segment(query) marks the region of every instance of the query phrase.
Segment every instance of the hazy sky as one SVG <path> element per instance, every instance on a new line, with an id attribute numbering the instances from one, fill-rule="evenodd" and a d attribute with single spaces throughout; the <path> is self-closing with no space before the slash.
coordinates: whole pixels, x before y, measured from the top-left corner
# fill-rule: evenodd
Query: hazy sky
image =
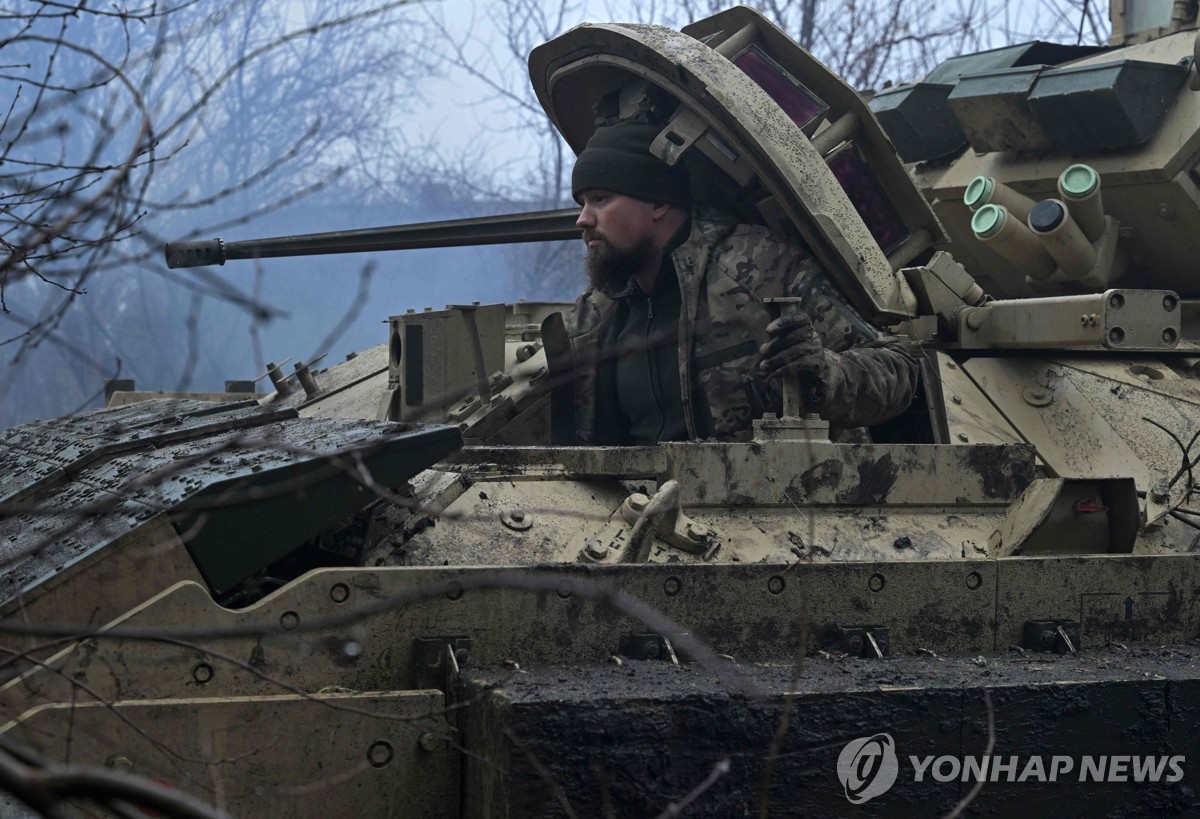
<path id="1" fill-rule="evenodd" d="M 506 148 L 514 160 L 524 156 L 527 149 L 518 134 L 496 140 L 494 130 L 506 128 L 505 105 L 485 82 L 461 69 L 450 68 L 445 76 L 427 80 L 425 95 L 429 105 L 427 117 L 408 117 L 400 126 L 417 141 L 424 137 L 434 137 L 452 153 L 487 135 L 491 144 Z M 530 85 L 524 57 L 516 58 L 504 43 L 504 34 L 496 22 L 503 5 L 476 0 L 426 0 L 420 11 L 437 25 L 444 25 L 455 41 L 462 44 L 464 55 L 484 70 L 494 82 L 516 93 L 524 93 Z M 581 22 L 617 19 L 627 16 L 622 7 L 627 4 L 584 0 L 573 4 L 558 31 L 546 28 L 552 37 Z M 547 1 L 545 8 L 558 5 Z"/>
<path id="2" fill-rule="evenodd" d="M 247 293 L 260 287 L 263 300 L 287 313 L 265 325 L 253 327 L 245 314 L 218 301 L 196 302 L 184 288 L 166 289 L 150 307 L 121 297 L 100 298 L 105 284 L 121 294 L 130 289 L 148 303 L 152 287 L 122 287 L 142 272 L 117 270 L 96 279 L 61 332 L 104 361 L 105 373 L 89 371 L 69 395 L 65 388 L 44 386 L 39 374 L 65 371 L 77 355 L 44 344 L 15 367 L 12 351 L 0 359 L 0 370 L 11 389 L 0 391 L 0 427 L 37 416 L 51 417 L 71 410 L 98 387 L 118 356 L 123 363 L 122 376 L 138 378 L 140 388 L 171 389 L 188 373 L 191 389 L 217 389 L 224 378 L 250 378 L 263 372 L 252 347 L 259 346 L 262 359 L 309 358 L 313 352 L 330 352 L 332 364 L 348 351 L 384 341 L 386 317 L 408 309 L 479 300 L 486 302 L 550 296 L 529 290 L 544 278 L 517 285 L 511 271 L 531 268 L 508 251 L 457 250 L 381 254 L 367 299 L 358 299 L 359 273 L 367 259 L 363 255 L 272 260 L 260 266 L 237 262 L 207 273 Z M 528 126 L 514 127 L 513 105 L 532 103 L 526 61 L 529 49 L 584 21 L 662 19 L 663 12 L 678 12 L 680 3 L 651 0 L 577 0 L 555 19 L 536 19 L 537 14 L 560 9 L 558 0 L 418 0 L 402 11 L 450 34 L 431 37 L 431 44 L 461 44 L 461 54 L 450 48 L 451 54 L 476 67 L 481 77 L 453 67 L 418 84 L 422 105 L 399 104 L 394 115 L 394 138 L 418 152 L 430 144 L 449 161 L 480 145 L 476 163 L 462 169 L 472 176 L 497 167 L 506 172 L 515 200 L 529 188 L 523 174 L 535 160 L 539 138 Z M 419 214 L 347 205 L 345 192 L 317 191 L 296 208 L 271 213 L 251 224 L 235 223 L 213 232 L 228 240 L 447 218 L 423 198 Z M 1058 34 L 1043 10 L 1053 7 L 1069 10 L 1069 0 L 957 0 L 958 4 L 929 1 L 930 19 L 907 21 L 920 30 L 963 4 L 993 21 L 975 41 L 986 47 L 1035 38 L 1073 41 L 1079 12 L 1059 15 Z M 174 345 L 122 336 L 116 321 L 123 310 L 137 307 L 172 327 Z M 513 46 L 506 40 L 507 10 L 523 6 L 536 16 L 525 38 Z M 296 16 L 287 28 L 302 29 L 304 10 L 320 9 L 319 0 L 283 0 L 257 6 L 266 15 L 281 9 Z M 361 300 L 364 306 L 330 350 L 314 350 L 328 331 Z M 14 396 L 51 396 L 55 398 L 11 413 Z M 185 350 L 187 335 L 179 329 L 194 320 L 198 329 L 199 349 Z M 841 13 L 841 0 L 822 0 L 819 9 Z M 31 315 L 39 312 L 36 298 L 18 305 Z M 163 238 L 173 239 L 190 224 L 186 220 Z M 100 325 L 91 337 L 71 328 Z M 542 113 L 526 108 L 527 121 L 537 123 Z M 58 300 L 60 292 L 38 287 L 40 294 Z M 141 331 L 150 320 L 127 322 Z M 509 101 L 495 99 L 497 92 L 511 94 Z M 1019 19 L 1025 31 L 1007 27 Z M 380 202 L 378 194 L 363 201 Z"/>
<path id="3" fill-rule="evenodd" d="M 529 48 L 582 22 L 645 19 L 647 14 L 656 19 L 677 12 L 676 4 L 659 4 L 651 0 L 578 0 L 565 4 L 566 11 L 559 18 L 540 20 L 534 25 L 544 34 L 528 40 L 519 58 L 506 46 L 503 14 L 512 3 L 483 0 L 422 0 L 418 12 L 443 27 L 463 45 L 465 57 L 484 68 L 492 81 L 516 92 L 525 92 L 529 84 L 525 59 Z M 501 128 L 507 125 L 503 106 L 495 101 L 495 93 L 486 83 L 461 70 L 452 69 L 444 76 L 426 82 L 427 117 L 408 117 L 399 125 L 411 141 L 433 136 L 450 151 L 466 146 L 486 133 L 496 146 L 508 149 L 515 160 L 524 154 L 519 136 L 496 140 L 488 125 Z M 1069 42 L 1078 27 L 1080 11 L 1068 0 L 958 0 L 955 4 L 940 0 L 930 7 L 938 10 L 930 18 L 912 22 L 916 28 L 940 25 L 939 16 L 968 8 L 980 24 L 974 34 L 981 49 L 1035 39 Z M 1101 37 L 1106 37 L 1107 4 L 1101 0 L 1089 10 L 1102 28 Z M 561 6 L 555 0 L 542 0 L 533 4 L 547 16 Z M 890 77 L 895 81 L 916 80 L 920 77 Z"/>

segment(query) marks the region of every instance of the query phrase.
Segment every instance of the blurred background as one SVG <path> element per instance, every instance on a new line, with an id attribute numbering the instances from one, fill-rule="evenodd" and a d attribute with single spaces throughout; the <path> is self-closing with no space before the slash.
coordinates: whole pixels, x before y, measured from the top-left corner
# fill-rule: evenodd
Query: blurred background
<path id="1" fill-rule="evenodd" d="M 575 242 L 233 262 L 225 267 L 167 270 L 162 256 L 166 240 L 222 238 L 232 240 L 567 207 L 572 154 L 552 129 L 531 91 L 525 63 L 530 48 L 583 21 L 653 22 L 675 27 L 728 6 L 710 0 L 571 2 L 564 0 L 402 0 L 174 0 L 101 3 L 21 1 L 0 13 L 0 415 L 0 429 L 102 405 L 106 379 L 134 379 L 138 389 L 223 391 L 225 380 L 262 376 L 266 362 L 327 356 L 322 367 L 385 340 L 388 315 L 470 301 L 569 300 L 582 288 L 581 246 Z M 771 0 L 752 4 L 862 92 L 917 79 L 948 57 L 1031 40 L 1103 43 L 1110 33 L 1106 7 L 1081 0 L 837 0 Z"/>

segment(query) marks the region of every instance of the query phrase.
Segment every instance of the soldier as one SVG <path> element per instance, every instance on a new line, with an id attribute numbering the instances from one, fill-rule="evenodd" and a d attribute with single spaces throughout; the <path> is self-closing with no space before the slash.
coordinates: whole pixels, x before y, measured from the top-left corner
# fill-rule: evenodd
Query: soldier
<path id="1" fill-rule="evenodd" d="M 555 442 L 606 445 L 649 445 L 663 441 L 694 439 L 749 440 L 752 420 L 767 412 L 781 412 L 780 375 L 798 373 L 805 407 L 841 429 L 868 426 L 893 418 L 907 408 L 914 394 L 919 366 L 896 339 L 881 338 L 835 291 L 808 250 L 756 224 L 739 224 L 732 216 L 706 207 L 692 207 L 689 179 L 682 165 L 668 166 L 648 151 L 659 129 L 647 122 L 627 120 L 597 129 L 573 169 L 572 192 L 583 208 L 577 221 L 587 248 L 585 262 L 591 285 L 578 299 L 568 335 L 569 349 L 550 361 L 556 376 L 570 372 L 574 434 L 555 429 Z M 800 296 L 802 309 L 773 321 L 763 298 Z"/>

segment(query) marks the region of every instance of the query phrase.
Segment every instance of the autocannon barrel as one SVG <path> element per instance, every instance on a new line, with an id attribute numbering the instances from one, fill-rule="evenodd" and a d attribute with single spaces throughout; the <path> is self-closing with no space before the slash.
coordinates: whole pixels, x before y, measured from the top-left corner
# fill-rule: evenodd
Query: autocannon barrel
<path id="1" fill-rule="evenodd" d="M 579 209 L 568 209 L 523 213 L 384 227 L 226 242 L 221 239 L 167 243 L 165 251 L 168 268 L 222 265 L 229 260 L 479 245 L 561 240 L 579 238 L 579 229 L 575 224 Z"/>

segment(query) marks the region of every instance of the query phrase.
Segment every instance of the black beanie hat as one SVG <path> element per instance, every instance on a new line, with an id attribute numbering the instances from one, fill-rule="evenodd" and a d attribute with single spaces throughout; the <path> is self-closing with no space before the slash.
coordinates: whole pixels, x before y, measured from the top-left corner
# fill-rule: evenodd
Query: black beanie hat
<path id="1" fill-rule="evenodd" d="M 649 152 L 649 147 L 661 129 L 649 123 L 638 120 L 623 120 L 614 124 L 597 128 L 578 157 L 572 173 L 572 195 L 578 202 L 581 191 L 596 189 L 627 195 L 646 202 L 664 203 L 687 207 L 692 203 L 687 170 L 680 164 L 671 167 Z"/>

